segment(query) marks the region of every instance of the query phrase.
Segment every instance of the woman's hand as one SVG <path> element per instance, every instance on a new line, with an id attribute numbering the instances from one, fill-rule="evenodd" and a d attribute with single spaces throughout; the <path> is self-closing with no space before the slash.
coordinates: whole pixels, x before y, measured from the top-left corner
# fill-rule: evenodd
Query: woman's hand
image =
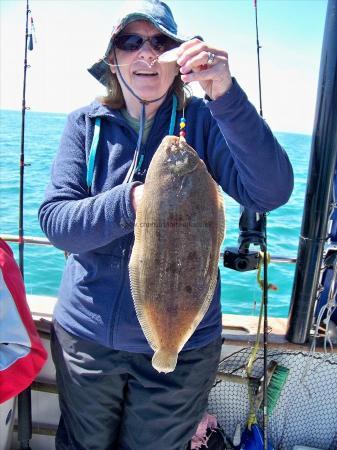
<path id="1" fill-rule="evenodd" d="M 213 48 L 209 46 L 201 40 L 195 38 L 184 43 L 179 47 L 177 63 L 181 66 L 180 71 L 182 80 L 186 83 L 194 81 L 198 81 L 205 92 L 211 99 L 215 100 L 229 90 L 232 85 L 232 81 L 228 63 L 228 54 L 223 50 Z"/>
<path id="2" fill-rule="evenodd" d="M 142 183 L 141 185 L 137 185 L 133 186 L 130 192 L 131 200 L 132 205 L 135 212 L 137 211 L 137 207 L 142 197 L 143 193 L 144 186 Z"/>

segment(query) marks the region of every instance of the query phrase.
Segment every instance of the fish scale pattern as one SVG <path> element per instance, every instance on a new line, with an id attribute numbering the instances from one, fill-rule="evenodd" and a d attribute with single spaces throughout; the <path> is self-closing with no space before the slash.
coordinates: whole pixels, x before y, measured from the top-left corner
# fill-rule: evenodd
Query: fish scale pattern
<path id="1" fill-rule="evenodd" d="M 337 354 L 330 354 L 271 350 L 268 353 L 268 358 L 289 369 L 289 374 L 278 401 L 269 419 L 268 433 L 275 450 L 292 450 L 295 445 L 304 445 L 324 450 L 337 450 Z M 231 381 L 219 381 L 214 384 L 209 397 L 209 413 L 216 415 L 219 423 L 227 435 L 232 438 L 238 423 L 244 429 L 248 417 L 249 409 L 248 389 L 247 385 L 238 384 Z M 219 371 L 223 373 L 245 376 L 245 368 L 250 356 L 251 348 L 244 348 L 224 358 L 219 365 Z M 253 370 L 253 377 L 263 377 L 263 353 L 261 349 L 257 355 Z M 258 421 L 262 426 L 262 413 L 259 409 L 256 413 Z"/>

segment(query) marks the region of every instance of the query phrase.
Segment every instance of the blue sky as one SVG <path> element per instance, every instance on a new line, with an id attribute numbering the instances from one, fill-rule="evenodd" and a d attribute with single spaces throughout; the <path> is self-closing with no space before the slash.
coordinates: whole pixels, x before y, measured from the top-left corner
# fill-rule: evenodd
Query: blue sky
<path id="1" fill-rule="evenodd" d="M 29 52 L 29 69 L 27 81 L 27 102 L 33 111 L 69 112 L 88 103 L 105 90 L 86 72 L 86 68 L 102 56 L 106 48 L 113 21 L 122 2 L 118 0 L 30 0 L 30 7 L 35 24 L 37 39 L 33 52 Z M 310 134 L 312 130 L 316 97 L 320 57 L 323 35 L 327 0 L 258 0 L 259 26 L 261 49 L 262 89 L 264 115 L 273 130 L 305 133 Z M 231 71 L 254 104 L 258 107 L 258 92 L 254 9 L 252 0 L 168 0 L 181 33 L 189 35 L 201 34 L 207 42 L 228 51 Z M 21 109 L 25 24 L 25 0 L 0 0 L 0 108 Z M 195 89 L 196 94 L 200 94 L 199 89 Z"/>

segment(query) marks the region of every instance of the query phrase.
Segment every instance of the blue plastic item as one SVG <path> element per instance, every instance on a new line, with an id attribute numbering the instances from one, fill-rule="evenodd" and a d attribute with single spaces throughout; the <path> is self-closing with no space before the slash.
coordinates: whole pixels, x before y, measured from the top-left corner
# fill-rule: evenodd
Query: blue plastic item
<path id="1" fill-rule="evenodd" d="M 250 431 L 248 427 L 246 427 L 242 435 L 240 450 L 263 450 L 264 446 L 263 445 L 263 431 L 259 425 L 253 424 Z M 269 441 L 268 444 L 268 450 L 274 450 L 274 448 Z"/>

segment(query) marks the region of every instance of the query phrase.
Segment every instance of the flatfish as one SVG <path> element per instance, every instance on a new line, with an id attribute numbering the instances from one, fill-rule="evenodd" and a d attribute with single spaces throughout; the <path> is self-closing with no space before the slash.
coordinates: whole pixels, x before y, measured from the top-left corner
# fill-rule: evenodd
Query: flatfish
<path id="1" fill-rule="evenodd" d="M 203 318 L 208 309 L 216 287 L 220 247 L 223 240 L 225 223 L 223 197 L 219 188 L 208 172 L 204 163 L 193 148 L 188 145 L 184 139 L 173 136 L 166 136 L 157 150 L 150 164 L 145 181 L 143 195 L 136 212 L 135 239 L 129 265 L 131 290 L 137 316 L 148 343 L 154 351 L 152 365 L 158 372 L 171 373 L 176 367 L 178 354 Z"/>

